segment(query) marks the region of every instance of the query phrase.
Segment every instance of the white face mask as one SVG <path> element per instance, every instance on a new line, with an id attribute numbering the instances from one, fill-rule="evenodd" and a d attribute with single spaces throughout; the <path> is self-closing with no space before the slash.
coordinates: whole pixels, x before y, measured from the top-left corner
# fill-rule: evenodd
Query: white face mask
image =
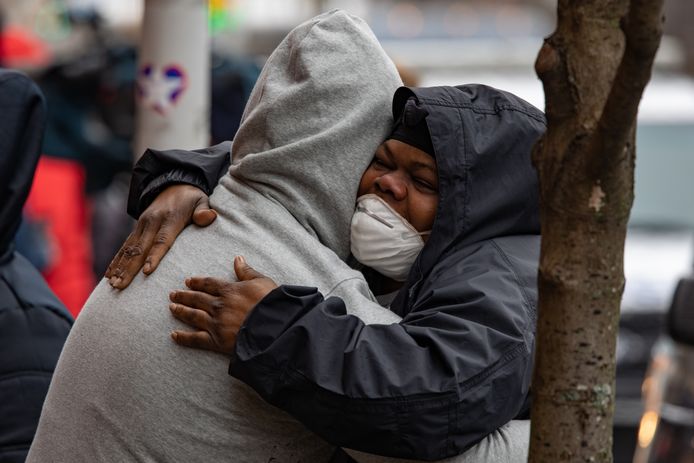
<path id="1" fill-rule="evenodd" d="M 415 228 L 378 196 L 373 194 L 367 194 L 358 198 L 356 209 L 351 222 L 351 251 L 355 258 L 363 264 L 396 281 L 405 281 L 412 265 L 423 247 L 424 242 L 421 236 L 431 232 L 418 232 Z"/>

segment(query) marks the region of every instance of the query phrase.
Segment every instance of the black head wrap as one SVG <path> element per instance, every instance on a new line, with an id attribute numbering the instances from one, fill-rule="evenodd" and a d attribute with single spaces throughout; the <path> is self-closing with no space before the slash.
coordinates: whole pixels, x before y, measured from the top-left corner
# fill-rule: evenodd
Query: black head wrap
<path id="1" fill-rule="evenodd" d="M 398 140 L 415 147 L 425 152 L 435 158 L 435 154 L 429 131 L 425 119 L 428 114 L 427 110 L 419 106 L 415 97 L 410 97 L 403 108 L 402 112 L 396 121 L 394 129 L 388 138 Z"/>

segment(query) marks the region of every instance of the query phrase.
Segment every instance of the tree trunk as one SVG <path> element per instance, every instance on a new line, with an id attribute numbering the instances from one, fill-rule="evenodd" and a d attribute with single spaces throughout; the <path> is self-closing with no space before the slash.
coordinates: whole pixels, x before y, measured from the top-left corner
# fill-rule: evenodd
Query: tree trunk
<path id="1" fill-rule="evenodd" d="M 533 386 L 532 426 L 529 462 L 612 462 L 612 422 L 615 386 L 615 348 L 620 302 L 624 284 L 623 253 L 627 222 L 633 199 L 635 121 L 639 101 L 650 74 L 662 27 L 662 0 L 559 0 L 557 29 L 545 42 L 536 60 L 536 70 L 543 83 L 546 99 L 547 131 L 534 148 L 533 161 L 538 171 L 541 188 L 542 245 L 538 283 L 540 296 L 536 359 Z"/>

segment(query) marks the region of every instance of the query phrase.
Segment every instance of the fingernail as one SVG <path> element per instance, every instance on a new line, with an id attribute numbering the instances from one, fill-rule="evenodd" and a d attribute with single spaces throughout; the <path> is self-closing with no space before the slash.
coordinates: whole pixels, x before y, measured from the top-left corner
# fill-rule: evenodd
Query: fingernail
<path id="1" fill-rule="evenodd" d="M 117 281 L 117 277 L 113 276 L 109 279 L 109 284 L 113 287 L 115 287 Z"/>
<path id="2" fill-rule="evenodd" d="M 242 256 L 237 256 L 238 260 L 239 258 L 240 263 L 245 265 L 246 263 L 246 261 L 244 257 Z"/>
<path id="3" fill-rule="evenodd" d="M 145 263 L 143 270 L 145 273 L 149 273 L 151 268 L 151 267 L 150 263 Z"/>
<path id="4" fill-rule="evenodd" d="M 172 303 L 170 304 L 169 305 L 169 309 L 173 312 L 177 311 L 176 310 L 176 304 Z"/>
<path id="5" fill-rule="evenodd" d="M 185 285 L 189 287 L 190 287 L 191 280 L 190 278 L 186 278 L 185 281 Z"/>
<path id="6" fill-rule="evenodd" d="M 171 332 L 171 336 L 174 341 L 177 341 L 178 335 L 176 332 Z"/>
<path id="7" fill-rule="evenodd" d="M 174 297 L 175 297 L 176 293 L 176 291 L 172 291 L 171 293 L 170 291 L 169 297 L 172 301 Z"/>

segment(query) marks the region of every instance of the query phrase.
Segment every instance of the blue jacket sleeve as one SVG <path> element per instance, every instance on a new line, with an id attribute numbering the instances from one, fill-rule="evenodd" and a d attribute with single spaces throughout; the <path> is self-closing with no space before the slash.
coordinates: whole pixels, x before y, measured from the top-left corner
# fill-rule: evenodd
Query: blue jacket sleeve
<path id="1" fill-rule="evenodd" d="M 195 186 L 203 190 L 206 194 L 210 195 L 220 179 L 227 171 L 230 165 L 230 156 L 231 142 L 224 142 L 217 145 L 203 149 L 190 151 L 184 150 L 167 150 L 163 151 L 148 149 L 134 166 L 130 187 L 127 210 L 129 215 L 136 218 L 147 208 L 160 192 L 170 185 L 183 183 Z"/>
<path id="2" fill-rule="evenodd" d="M 435 460 L 459 454 L 505 423 L 527 412 L 534 340 L 535 290 L 514 267 L 512 260 L 493 246 L 483 246 L 463 262 L 458 254 L 446 259 L 434 270 L 444 272 L 424 283 L 416 302 L 400 323 L 385 325 L 366 325 L 357 317 L 347 314 L 344 302 L 336 297 L 324 298 L 314 287 L 280 286 L 259 303 L 247 319 L 239 334 L 229 373 L 251 386 L 267 401 L 287 411 L 313 431 L 335 445 L 392 457 Z"/>

